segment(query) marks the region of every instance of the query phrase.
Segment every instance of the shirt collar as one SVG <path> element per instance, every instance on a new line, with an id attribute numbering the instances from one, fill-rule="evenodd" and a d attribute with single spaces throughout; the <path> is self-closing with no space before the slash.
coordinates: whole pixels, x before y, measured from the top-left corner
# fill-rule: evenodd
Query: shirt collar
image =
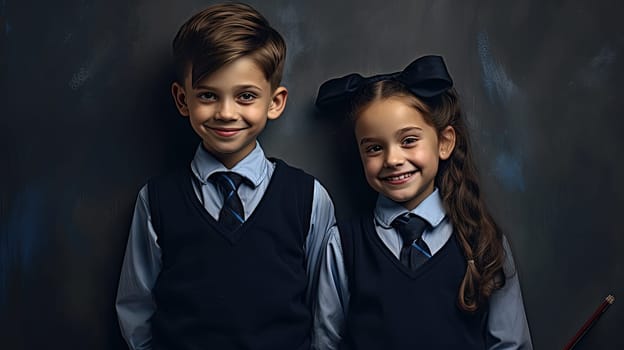
<path id="1" fill-rule="evenodd" d="M 244 177 L 252 184 L 255 189 L 264 179 L 267 173 L 267 167 L 271 165 L 269 161 L 265 156 L 263 150 L 256 140 L 256 145 L 252 151 L 232 168 L 228 169 L 220 162 L 200 144 L 197 148 L 196 152 L 191 164 L 192 171 L 202 184 L 206 184 L 210 176 L 217 172 L 232 171 Z"/>
<path id="2" fill-rule="evenodd" d="M 391 223 L 399 216 L 405 213 L 410 212 L 421 217 L 433 227 L 437 226 L 442 222 L 446 215 L 440 194 L 436 187 L 433 192 L 420 203 L 417 207 L 410 211 L 409 211 L 399 203 L 396 202 L 380 194 L 378 197 L 374 211 L 375 218 L 379 225 L 385 228 L 391 228 Z"/>

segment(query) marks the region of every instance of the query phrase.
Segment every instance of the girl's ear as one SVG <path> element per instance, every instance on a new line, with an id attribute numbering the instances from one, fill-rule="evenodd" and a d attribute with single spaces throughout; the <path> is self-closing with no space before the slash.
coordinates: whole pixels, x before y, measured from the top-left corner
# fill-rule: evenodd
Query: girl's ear
<path id="1" fill-rule="evenodd" d="M 187 104 L 187 100 L 186 93 L 184 87 L 177 82 L 174 82 L 171 87 L 172 95 L 176 106 L 179 112 L 182 116 L 189 117 L 189 109 Z"/>
<path id="2" fill-rule="evenodd" d="M 456 133 L 453 127 L 449 125 L 440 133 L 439 142 L 439 158 L 442 160 L 447 160 L 453 152 L 455 146 L 456 140 Z"/>
<path id="3" fill-rule="evenodd" d="M 279 86 L 274 90 L 267 114 L 269 119 L 273 120 L 279 118 L 285 108 L 288 95 L 288 91 L 284 86 Z"/>

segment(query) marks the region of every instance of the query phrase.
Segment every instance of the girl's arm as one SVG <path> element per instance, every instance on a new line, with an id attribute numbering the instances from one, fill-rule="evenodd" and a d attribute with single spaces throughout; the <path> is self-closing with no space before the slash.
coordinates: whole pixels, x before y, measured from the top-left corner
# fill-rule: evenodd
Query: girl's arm
<path id="1" fill-rule="evenodd" d="M 489 350 L 516 349 L 533 349 L 527 320 L 517 272 L 510 247 L 506 238 L 504 236 L 503 243 L 506 255 L 506 260 L 504 268 L 505 275 L 507 279 L 503 288 L 494 292 L 491 296 L 490 301 L 490 308 L 488 322 L 488 336 L 487 341 Z"/>

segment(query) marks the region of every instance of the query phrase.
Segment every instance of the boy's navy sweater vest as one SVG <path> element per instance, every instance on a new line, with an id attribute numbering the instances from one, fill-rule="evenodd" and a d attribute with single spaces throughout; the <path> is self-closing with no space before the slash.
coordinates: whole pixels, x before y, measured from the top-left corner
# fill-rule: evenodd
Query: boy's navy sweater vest
<path id="1" fill-rule="evenodd" d="M 275 159 L 276 167 L 264 196 L 253 213 L 236 232 L 224 232 L 213 217 L 207 213 L 194 192 L 191 171 L 185 171 L 152 180 L 148 184 L 149 198 L 153 225 L 158 236 L 157 241 L 162 250 L 162 268 L 153 290 L 157 309 L 152 319 L 153 349 L 183 350 L 188 349 L 279 349 L 290 350 L 309 349 L 311 328 L 311 310 L 305 299 L 307 283 L 304 246 L 309 228 L 314 184 L 314 178 Z"/>
<path id="2" fill-rule="evenodd" d="M 367 217 L 340 226 L 340 231 L 351 295 L 346 324 L 346 332 L 342 349 L 364 350 L 443 349 L 485 349 L 485 331 L 487 312 L 483 311 L 473 314 L 469 314 L 460 310 L 457 301 L 458 290 L 466 269 L 466 262 L 454 234 L 449 240 L 437 253 L 416 271 L 411 271 L 406 267 L 391 253 L 378 236 L 375 229 L 373 218 Z"/>

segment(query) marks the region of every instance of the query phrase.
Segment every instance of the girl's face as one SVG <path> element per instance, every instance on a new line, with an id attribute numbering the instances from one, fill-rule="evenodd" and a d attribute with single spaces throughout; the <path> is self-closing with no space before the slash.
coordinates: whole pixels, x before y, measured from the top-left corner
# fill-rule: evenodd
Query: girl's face
<path id="1" fill-rule="evenodd" d="M 410 96 L 397 96 L 373 101 L 356 115 L 355 134 L 366 178 L 370 186 L 375 190 L 410 210 L 414 208 L 434 191 L 434 180 L 438 170 L 439 161 L 448 159 L 453 149 L 455 141 L 455 130 L 449 125 L 438 135 L 435 128 L 425 122 L 423 115 L 409 104 Z"/>

